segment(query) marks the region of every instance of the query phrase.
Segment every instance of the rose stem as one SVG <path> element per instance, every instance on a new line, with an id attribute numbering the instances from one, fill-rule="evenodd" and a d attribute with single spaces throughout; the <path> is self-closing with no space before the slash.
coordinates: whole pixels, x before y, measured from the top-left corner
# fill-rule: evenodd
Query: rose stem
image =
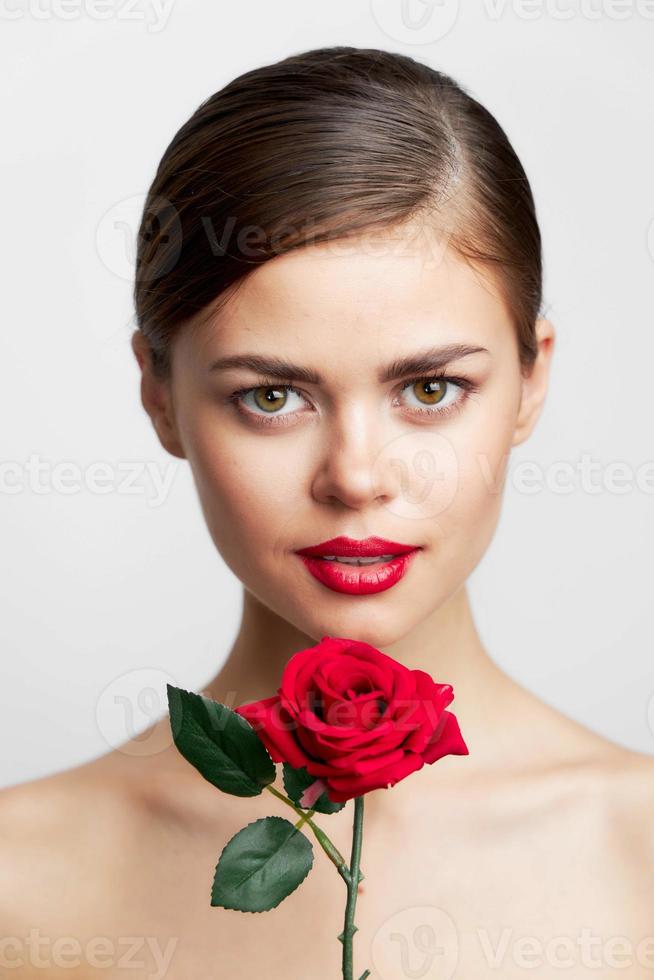
<path id="1" fill-rule="evenodd" d="M 269 784 L 265 787 L 278 798 L 290 806 L 302 819 L 295 824 L 297 830 L 306 822 L 313 832 L 321 846 L 346 882 L 349 886 L 350 874 L 345 860 L 336 847 L 323 830 L 312 821 L 311 817 L 315 812 L 314 810 L 304 811 L 298 807 L 287 797 Z"/>
<path id="2" fill-rule="evenodd" d="M 353 980 L 353 936 L 357 928 L 354 923 L 354 917 L 359 883 L 363 877 L 360 872 L 359 867 L 361 853 L 364 809 L 364 796 L 354 797 L 354 813 L 353 836 L 349 879 L 346 883 L 348 892 L 345 915 L 345 922 L 343 931 L 338 938 L 343 944 L 342 971 L 344 980 Z M 370 971 L 366 970 L 359 980 L 365 980 Z"/>

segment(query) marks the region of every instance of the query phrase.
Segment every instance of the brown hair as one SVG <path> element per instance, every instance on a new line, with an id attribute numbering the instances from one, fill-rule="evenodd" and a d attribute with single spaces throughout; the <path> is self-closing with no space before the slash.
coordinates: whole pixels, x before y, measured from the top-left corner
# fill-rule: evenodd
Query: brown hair
<path id="1" fill-rule="evenodd" d="M 172 338 L 184 323 L 198 320 L 199 311 L 214 313 L 257 265 L 301 245 L 401 226 L 415 218 L 449 227 L 448 242 L 461 256 L 489 264 L 515 326 L 521 369 L 528 374 L 536 355 L 535 325 L 542 298 L 541 239 L 529 182 L 516 154 L 495 117 L 448 76 L 404 55 L 380 50 L 338 46 L 312 50 L 242 74 L 205 100 L 175 135 L 163 155 L 147 197 L 138 234 L 134 294 L 137 326 L 147 338 L 156 376 L 170 378 Z"/>

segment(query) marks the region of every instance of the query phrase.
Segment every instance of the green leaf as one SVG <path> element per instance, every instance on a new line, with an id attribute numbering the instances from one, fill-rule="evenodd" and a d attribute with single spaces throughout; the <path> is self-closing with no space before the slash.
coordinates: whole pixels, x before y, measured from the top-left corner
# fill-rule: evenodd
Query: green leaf
<path id="1" fill-rule="evenodd" d="M 306 788 L 314 782 L 317 777 L 310 775 L 305 767 L 299 768 L 293 768 L 290 764 L 283 762 L 283 782 L 288 796 L 295 804 L 303 809 L 311 809 L 326 814 L 338 812 L 345 806 L 345 802 L 331 802 L 325 790 L 311 807 L 301 807 L 299 800 Z"/>
<path id="2" fill-rule="evenodd" d="M 247 912 L 260 912 L 272 909 L 296 889 L 307 876 L 313 864 L 313 849 L 310 841 L 286 819 L 274 816 L 259 819 L 249 824 L 232 837 L 223 850 L 215 870 L 210 905 Z"/>
<path id="3" fill-rule="evenodd" d="M 181 754 L 200 772 L 203 777 L 223 792 L 240 797 L 252 797 L 260 794 L 265 786 L 273 782 L 276 776 L 275 765 L 257 734 L 247 720 L 221 703 L 167 684 L 167 689 L 171 728 L 175 744 Z"/>

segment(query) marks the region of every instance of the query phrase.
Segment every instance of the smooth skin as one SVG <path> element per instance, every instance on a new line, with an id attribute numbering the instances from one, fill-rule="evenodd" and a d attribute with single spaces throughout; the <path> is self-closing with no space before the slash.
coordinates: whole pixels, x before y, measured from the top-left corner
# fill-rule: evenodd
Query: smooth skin
<path id="1" fill-rule="evenodd" d="M 288 657 L 326 635 L 355 637 L 455 688 L 454 711 L 471 754 L 441 759 L 388 789 L 366 794 L 360 893 L 356 911 L 355 968 L 386 980 L 503 977 L 654 977 L 654 758 L 612 744 L 541 701 L 501 671 L 480 641 L 465 582 L 488 548 L 498 523 L 510 449 L 528 439 L 542 410 L 548 386 L 556 331 L 545 317 L 537 321 L 538 357 L 529 378 L 521 376 L 514 326 L 496 281 L 414 225 L 401 230 L 306 247 L 268 261 L 248 277 L 215 316 L 181 331 L 174 344 L 172 382 L 155 379 L 142 335 L 134 333 L 133 347 L 141 372 L 141 400 L 165 449 L 191 466 L 209 532 L 221 556 L 244 586 L 242 622 L 232 648 L 202 694 L 233 706 L 274 694 Z M 272 813 L 293 819 L 292 811 L 268 792 L 244 801 L 218 792 L 176 752 L 166 717 L 135 739 L 82 766 L 4 790 L 0 795 L 1 901 L 5 965 L 11 977 L 251 978 L 320 980 L 339 977 L 345 884 L 316 843 L 313 869 L 301 887 L 271 912 L 255 915 L 209 907 L 212 872 L 225 843 L 247 823 Z M 360 538 L 373 534 L 421 547 L 407 575 L 390 590 L 366 597 L 337 594 L 313 579 L 292 551 L 339 534 Z M 453 342 L 485 349 L 449 362 L 443 373 L 472 383 L 472 390 L 442 382 L 442 401 L 424 397 L 425 372 L 382 383 L 378 373 L 395 360 Z M 209 370 L 216 360 L 244 353 L 278 357 L 319 373 L 320 383 L 285 378 L 297 390 L 279 389 L 282 381 L 243 367 Z M 343 854 L 350 855 L 353 806 L 318 820 Z M 31 929 L 46 937 L 38 968 L 27 940 Z M 236 389 L 260 389 L 244 396 L 240 411 L 230 397 Z M 261 393 L 275 388 L 272 414 Z M 285 415 L 288 424 L 264 424 L 260 420 Z M 101 955 L 88 942 L 106 937 Z"/>

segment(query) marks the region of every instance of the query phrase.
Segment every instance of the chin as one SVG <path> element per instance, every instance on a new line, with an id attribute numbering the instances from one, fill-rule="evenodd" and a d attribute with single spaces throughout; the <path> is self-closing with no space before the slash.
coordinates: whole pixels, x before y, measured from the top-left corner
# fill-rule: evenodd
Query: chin
<path id="1" fill-rule="evenodd" d="M 343 637 L 365 643 L 378 649 L 383 650 L 399 642 L 417 626 L 415 619 L 397 615 L 397 611 L 388 610 L 386 615 L 371 606 L 366 608 L 362 604 L 356 611 L 328 614 L 321 618 L 317 626 L 315 622 L 295 624 L 304 632 L 313 638 L 316 644 L 326 635 Z"/>

